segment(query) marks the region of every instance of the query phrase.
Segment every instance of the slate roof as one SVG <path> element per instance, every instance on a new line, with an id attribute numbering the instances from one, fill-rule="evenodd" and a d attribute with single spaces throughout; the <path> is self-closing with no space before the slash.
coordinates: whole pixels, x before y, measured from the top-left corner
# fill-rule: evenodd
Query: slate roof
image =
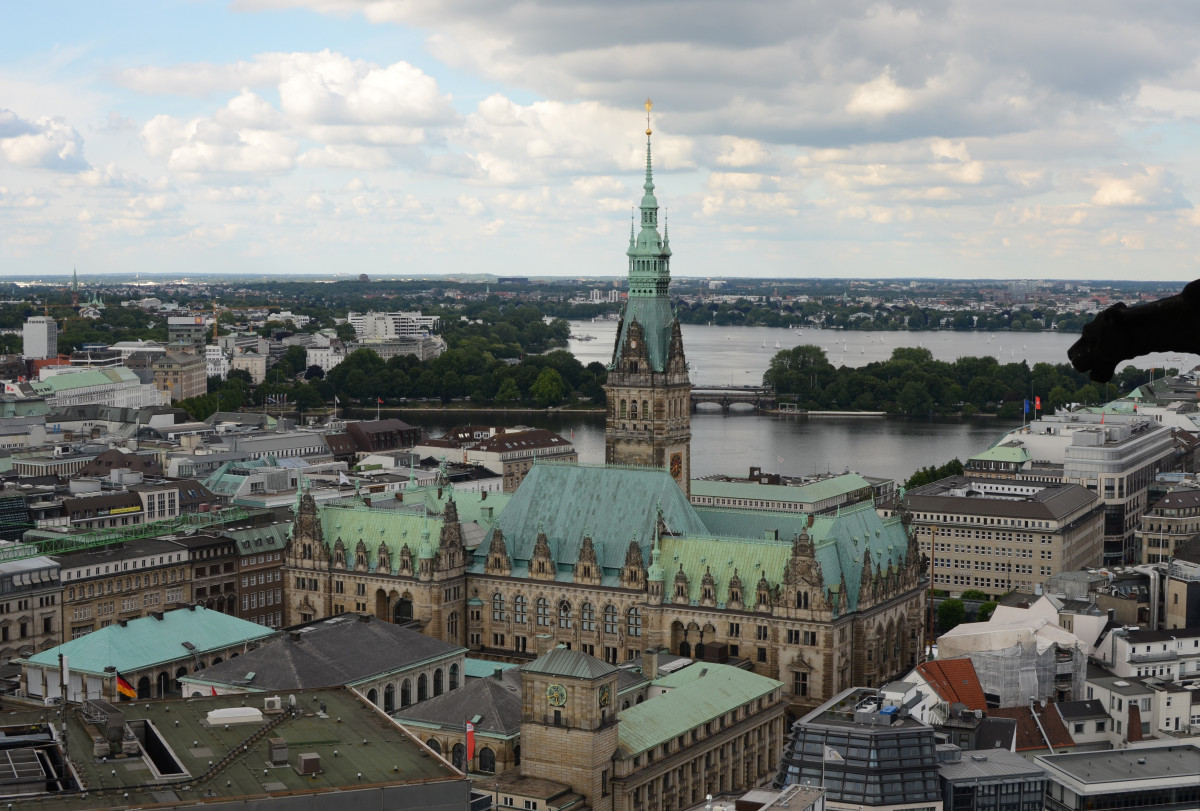
<path id="1" fill-rule="evenodd" d="M 481 718 L 475 725 L 476 732 L 505 737 L 520 735 L 522 706 L 520 670 L 511 669 L 504 672 L 500 680 L 491 675 L 485 678 L 470 679 L 460 688 L 420 702 L 393 714 L 402 723 L 416 722 L 441 727 L 464 729 L 466 721 L 476 716 Z"/>
<path id="2" fill-rule="evenodd" d="M 1061 717 L 1066 721 L 1077 721 L 1091 719 L 1105 719 L 1109 717 L 1103 702 L 1096 700 L 1077 700 L 1079 701 L 1062 702 L 1055 704 Z"/>
<path id="3" fill-rule="evenodd" d="M 584 531 L 590 532 L 599 564 L 605 569 L 616 570 L 623 566 L 630 541 L 636 531 L 645 562 L 650 561 L 651 535 L 656 523 L 657 508 L 660 504 L 668 531 L 690 535 L 705 535 L 709 532 L 676 482 L 664 470 L 653 468 L 625 468 L 535 463 L 496 521 L 503 532 L 509 554 L 515 560 L 529 561 L 541 526 L 547 534 L 552 556 L 562 570 L 569 571 L 577 561 Z M 482 568 L 488 547 L 484 542 L 477 551 L 476 566 Z"/>
<path id="4" fill-rule="evenodd" d="M 668 688 L 666 692 L 620 712 L 618 732 L 618 756 L 626 758 L 631 757 L 730 711 L 766 695 L 782 686 L 781 682 L 733 666 L 702 662 L 698 662 L 656 680 L 653 686 Z"/>
<path id="5" fill-rule="evenodd" d="M 569 441 L 554 432 L 544 429 L 532 429 L 525 431 L 514 432 L 506 431 L 481 441 L 474 446 L 473 450 L 483 452 L 505 453 L 529 449 L 546 448 L 562 448 L 567 451 L 573 447 Z"/>
<path id="6" fill-rule="evenodd" d="M 520 669 L 525 672 L 543 674 L 589 680 L 596 680 L 617 672 L 616 667 L 584 652 L 563 647 L 556 647 L 537 659 L 524 665 Z"/>
<path id="7" fill-rule="evenodd" d="M 971 710 L 987 710 L 987 705 L 978 676 L 971 659 L 963 656 L 963 658 L 939 660 L 925 662 L 917 666 L 916 670 L 945 701 L 952 703 L 961 703 Z"/>
<path id="8" fill-rule="evenodd" d="M 1047 749 L 1046 738 L 1055 749 L 1074 746 L 1074 741 L 1058 712 L 1050 702 L 1044 706 L 1035 703 L 1032 712 L 1030 706 L 1022 706 L 1006 708 L 991 708 L 986 711 L 989 718 L 1007 718 L 1015 720 L 1017 725 L 1015 746 L 1017 752 Z M 1037 713 L 1037 717 L 1041 724 L 1040 729 L 1032 714 L 1033 710 Z M 1046 730 L 1044 738 L 1041 729 Z"/>
<path id="9" fill-rule="evenodd" d="M 352 686 L 369 679 L 406 669 L 427 661 L 452 656 L 466 650 L 404 627 L 369 617 L 364 622 L 360 615 L 340 615 L 305 626 L 302 630 L 280 633 L 256 649 L 193 674 L 188 681 L 255 690 L 296 690 L 347 685 Z M 254 678 L 247 682 L 244 677 L 252 671 Z"/>
<path id="10" fill-rule="evenodd" d="M 59 653 L 67 656 L 71 670 L 102 674 L 107 666 L 115 666 L 119 672 L 136 671 L 191 656 L 193 652 L 183 646 L 184 641 L 192 644 L 199 655 L 272 635 L 271 629 L 224 613 L 196 606 L 191 608 L 163 612 L 162 619 L 152 616 L 132 620 L 124 627 L 114 624 L 23 659 L 22 661 L 57 669 Z"/>

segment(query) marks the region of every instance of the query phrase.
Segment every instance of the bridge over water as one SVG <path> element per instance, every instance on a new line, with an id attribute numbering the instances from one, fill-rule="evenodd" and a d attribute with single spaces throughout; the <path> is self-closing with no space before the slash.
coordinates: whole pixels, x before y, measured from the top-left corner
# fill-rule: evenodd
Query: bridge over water
<path id="1" fill-rule="evenodd" d="M 700 403 L 710 403 L 720 405 L 723 411 L 728 412 L 733 404 L 744 404 L 752 406 L 757 411 L 775 410 L 776 406 L 775 392 L 771 387 L 759 386 L 726 387 L 716 386 L 696 386 L 691 393 L 691 408 L 694 412 Z"/>

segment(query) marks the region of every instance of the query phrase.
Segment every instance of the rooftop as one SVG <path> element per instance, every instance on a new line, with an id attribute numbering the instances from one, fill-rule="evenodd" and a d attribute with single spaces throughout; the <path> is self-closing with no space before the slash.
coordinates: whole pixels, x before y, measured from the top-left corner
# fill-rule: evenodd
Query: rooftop
<path id="1" fill-rule="evenodd" d="M 258 624 L 199 606 L 163 612 L 129 621 L 125 626 L 116 623 L 20 660 L 43 667 L 58 669 L 60 653 L 67 657 L 71 671 L 101 674 L 111 665 L 121 672 L 131 672 L 212 650 L 217 650 L 272 635 L 272 630 Z"/>
<path id="2" fill-rule="evenodd" d="M 878 689 L 858 687 L 845 690 L 806 715 L 800 721 L 807 726 L 823 726 L 857 730 L 870 733 L 893 731 L 899 728 L 931 729 L 926 725 L 909 716 L 900 714 L 898 706 L 889 706 Z"/>
<path id="3" fill-rule="evenodd" d="M 1072 747 L 1074 742 L 1064 723 L 1062 718 L 1051 703 L 1026 706 L 987 709 L 988 718 L 1007 718 L 1015 720 L 1017 725 L 1015 747 L 1017 752 L 1035 750 L 1047 749 L 1047 738 L 1051 747 Z M 1032 716 L 1035 711 L 1037 715 L 1037 720 Z"/>
<path id="4" fill-rule="evenodd" d="M 1017 777 L 1044 778 L 1045 774 L 1043 770 L 1022 756 L 1004 749 L 987 749 L 963 752 L 961 761 L 939 763 L 940 776 L 949 781 L 999 779 Z"/>
<path id="5" fill-rule="evenodd" d="M 1193 785 L 1200 777 L 1200 746 L 1191 743 L 1151 747 L 1140 747 L 1116 750 L 1070 753 L 1038 756 L 1034 761 L 1055 776 L 1061 775 L 1089 789 L 1089 793 L 1102 793 L 1118 789 L 1105 784 L 1141 781 L 1155 781 L 1152 785 L 1161 786 L 1164 781 Z"/>
<path id="6" fill-rule="evenodd" d="M 345 685 L 353 686 L 365 680 L 402 670 L 430 660 L 452 656 L 466 650 L 405 627 L 364 615 L 343 614 L 282 633 L 264 642 L 256 649 L 188 676 L 186 680 L 193 683 L 219 685 L 250 691 L 294 690 Z"/>
<path id="7" fill-rule="evenodd" d="M 549 651 L 535 660 L 522 666 L 521 670 L 527 672 L 590 680 L 603 678 L 617 671 L 616 667 L 605 662 L 580 650 L 574 650 L 559 646 Z"/>
<path id="8" fill-rule="evenodd" d="M 971 659 L 963 658 L 939 660 L 925 662 L 917 666 L 916 670 L 945 701 L 952 703 L 958 702 L 973 710 L 985 710 L 987 706 L 980 682 Z"/>

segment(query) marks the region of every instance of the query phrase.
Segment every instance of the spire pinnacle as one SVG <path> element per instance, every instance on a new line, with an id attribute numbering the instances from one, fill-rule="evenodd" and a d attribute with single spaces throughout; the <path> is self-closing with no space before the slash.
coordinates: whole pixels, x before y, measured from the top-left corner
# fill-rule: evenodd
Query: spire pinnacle
<path id="1" fill-rule="evenodd" d="M 647 124 L 647 128 L 645 132 L 648 138 L 652 133 L 650 121 L 651 110 L 653 106 L 652 100 L 648 97 L 645 102 Z"/>

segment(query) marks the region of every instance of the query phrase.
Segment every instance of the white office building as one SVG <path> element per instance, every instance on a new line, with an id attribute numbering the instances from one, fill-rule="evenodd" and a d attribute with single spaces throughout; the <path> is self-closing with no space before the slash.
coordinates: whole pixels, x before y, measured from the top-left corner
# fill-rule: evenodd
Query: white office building
<path id="1" fill-rule="evenodd" d="M 370 312 L 364 314 L 348 312 L 347 321 L 354 327 L 357 337 L 361 340 L 369 339 L 382 340 L 401 338 L 412 338 L 426 336 L 436 331 L 439 325 L 439 318 L 435 316 L 425 316 L 418 312 L 392 312 L 388 313 Z"/>
<path id="2" fill-rule="evenodd" d="M 26 320 L 23 327 L 23 357 L 29 359 L 44 359 L 58 357 L 58 330 L 56 322 L 52 318 L 44 316 L 33 316 Z"/>

